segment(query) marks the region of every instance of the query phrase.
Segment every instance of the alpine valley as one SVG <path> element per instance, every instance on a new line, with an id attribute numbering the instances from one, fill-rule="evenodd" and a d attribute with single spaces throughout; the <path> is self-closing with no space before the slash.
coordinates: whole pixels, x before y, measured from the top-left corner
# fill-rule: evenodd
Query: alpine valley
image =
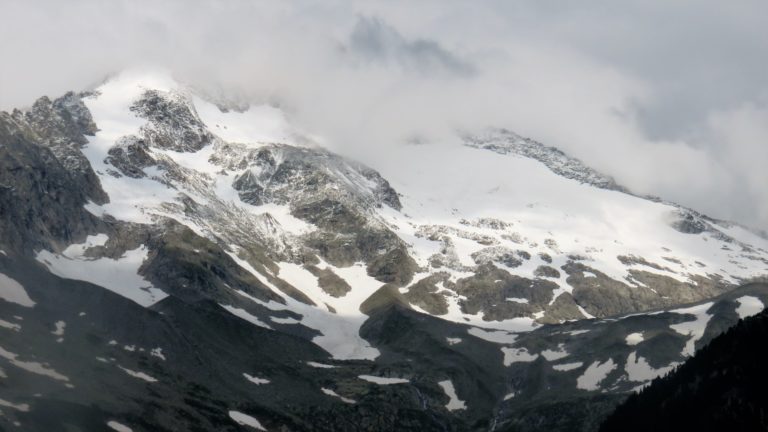
<path id="1" fill-rule="evenodd" d="M 90 91 L 37 100 L 30 108 L 0 115 L 0 431 L 52 431 L 597 431 L 605 418 L 632 393 L 681 364 L 712 339 L 768 304 L 768 238 L 765 233 L 706 216 L 662 199 L 638 195 L 559 150 L 499 128 L 460 134 L 461 145 L 431 144 L 392 145 L 390 162 L 364 164 L 328 150 L 275 106 L 235 103 L 198 91 L 164 72 L 133 70 L 116 75 Z"/>

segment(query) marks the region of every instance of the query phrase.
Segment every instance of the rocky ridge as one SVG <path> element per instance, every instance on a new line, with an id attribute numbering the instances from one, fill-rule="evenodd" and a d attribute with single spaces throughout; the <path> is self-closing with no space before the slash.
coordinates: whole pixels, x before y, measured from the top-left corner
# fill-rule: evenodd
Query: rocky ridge
<path id="1" fill-rule="evenodd" d="M 764 245 L 733 226 L 698 230 L 698 215 L 674 231 L 676 246 L 656 244 L 650 255 L 626 238 L 605 242 L 595 235 L 574 242 L 555 227 L 543 232 L 509 213 L 441 217 L 439 223 L 408 213 L 414 208 L 412 191 L 401 191 L 377 171 L 316 146 L 285 140 L 283 134 L 249 139 L 236 119 L 253 111 L 224 112 L 175 83 L 147 89 L 140 80 L 131 94 L 116 93 L 109 82 L 92 94 L 69 94 L 60 100 L 41 99 L 27 114 L 20 111 L 0 116 L 0 157 L 2 182 L 0 237 L 0 320 L 4 334 L 2 371 L 15 384 L 2 391 L 3 411 L 32 430 L 44 430 L 68 408 L 82 413 L 79 421 L 95 430 L 113 417 L 136 428 L 163 430 L 174 424 L 200 424 L 203 430 L 237 427 L 231 411 L 245 410 L 272 430 L 357 430 L 361 428 L 415 430 L 531 430 L 547 418 L 555 431 L 590 426 L 625 395 L 682 361 L 704 342 L 743 316 L 759 311 L 768 299 L 765 286 L 734 287 L 768 269 Z M 569 162 L 563 153 L 524 142 L 526 159 L 566 158 L 546 166 L 558 174 L 553 181 L 595 182 L 609 193 L 636 199 L 582 165 Z M 714 252 L 708 257 L 689 255 L 688 243 Z M 649 202 L 662 215 L 678 208 Z M 277 122 L 263 113 L 246 123 Z M 13 303 L 20 286 L 30 302 Z M 34 362 L 46 365 L 43 374 L 28 371 Z M 108 395 L 92 390 L 105 385 L 116 390 Z M 36 392 L 46 396 L 37 403 L 28 396 Z M 553 211 L 534 204 L 525 211 Z M 374 382 L 393 378 L 398 385 Z"/>

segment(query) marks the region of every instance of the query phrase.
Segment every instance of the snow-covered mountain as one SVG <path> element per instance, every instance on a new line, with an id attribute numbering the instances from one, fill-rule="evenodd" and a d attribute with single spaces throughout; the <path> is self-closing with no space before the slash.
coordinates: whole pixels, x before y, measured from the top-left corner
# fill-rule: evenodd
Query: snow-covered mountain
<path id="1" fill-rule="evenodd" d="M 45 430 L 39 415 L 74 407 L 83 411 L 78 424 L 154 430 L 198 423 L 202 428 L 243 427 L 296 430 L 422 429 L 449 430 L 524 430 L 550 414 L 552 394 L 567 413 L 551 430 L 588 424 L 633 390 L 680 363 L 700 345 L 742 317 L 759 312 L 768 300 L 768 286 L 748 283 L 768 275 L 768 240 L 737 224 L 719 221 L 661 199 L 639 196 L 565 153 L 502 129 L 463 135 L 461 144 L 393 145 L 388 160 L 354 161 L 316 144 L 287 114 L 271 106 L 244 106 L 214 100 L 161 72 L 129 71 L 114 77 L 90 92 L 37 101 L 29 110 L 0 114 L 0 357 L 0 376 L 24 385 L 0 391 L 1 422 L 28 423 L 29 430 Z M 581 411 L 586 403 L 594 404 L 589 418 Z M 122 387 L 120 379 L 149 388 Z M 113 395 L 95 390 L 98 386 L 116 389 Z M 174 405 L 176 412 L 154 411 Z M 119 408 L 128 399 L 137 406 Z"/>

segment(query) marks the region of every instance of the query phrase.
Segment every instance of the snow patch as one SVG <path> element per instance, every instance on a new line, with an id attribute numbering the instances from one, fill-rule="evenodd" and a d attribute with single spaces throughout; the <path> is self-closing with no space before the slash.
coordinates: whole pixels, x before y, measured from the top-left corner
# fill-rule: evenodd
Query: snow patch
<path id="1" fill-rule="evenodd" d="M 500 348 L 504 355 L 503 362 L 504 366 L 509 366 L 514 363 L 521 362 L 531 362 L 537 359 L 539 355 L 529 353 L 527 349 L 523 348 L 504 347 Z"/>
<path id="2" fill-rule="evenodd" d="M 162 352 L 162 348 L 158 347 L 156 348 L 151 349 L 150 354 L 152 356 L 159 358 L 164 361 L 166 360 L 166 358 L 164 354 Z"/>
<path id="3" fill-rule="evenodd" d="M 498 343 L 503 344 L 514 343 L 517 338 L 517 335 L 503 330 L 486 330 L 475 327 L 471 327 L 467 332 L 471 335 L 490 342 Z"/>
<path id="4" fill-rule="evenodd" d="M 453 384 L 451 380 L 438 381 L 438 385 L 442 388 L 444 392 L 449 398 L 449 402 L 445 406 L 448 411 L 463 410 L 467 409 L 465 402 L 459 399 L 456 392 Z"/>
<path id="5" fill-rule="evenodd" d="M 13 323 L 0 319 L 0 327 L 12 330 L 17 332 L 21 330 L 21 326 L 18 324 Z"/>
<path id="6" fill-rule="evenodd" d="M 60 320 L 55 323 L 55 330 L 51 332 L 54 335 L 58 336 L 62 336 L 65 334 L 66 322 Z"/>
<path id="7" fill-rule="evenodd" d="M 246 373 L 243 373 L 243 375 L 246 379 L 252 383 L 257 385 L 268 384 L 270 383 L 270 380 L 250 375 Z"/>
<path id="8" fill-rule="evenodd" d="M 305 362 L 310 366 L 312 367 L 319 368 L 323 368 L 328 369 L 333 368 L 337 368 L 337 366 L 321 363 L 310 361 Z"/>
<path id="9" fill-rule="evenodd" d="M 23 412 L 28 412 L 29 410 L 29 405 L 27 404 L 15 404 L 6 400 L 2 399 L 0 399 L 0 407 L 5 407 L 17 410 Z"/>
<path id="10" fill-rule="evenodd" d="M 151 383 L 157 382 L 158 380 L 151 376 L 145 373 L 139 371 L 135 371 L 118 365 L 118 367 L 126 373 L 131 376 L 145 381 Z"/>
<path id="11" fill-rule="evenodd" d="M 37 362 L 30 362 L 22 361 L 17 359 L 18 355 L 8 351 L 1 347 L 0 348 L 0 357 L 1 357 L 9 361 L 9 363 L 19 368 L 38 375 L 46 376 L 55 380 L 69 383 L 69 378 L 61 374 L 41 363 Z"/>
<path id="12" fill-rule="evenodd" d="M 541 352 L 542 357 L 543 357 L 548 361 L 555 361 L 563 358 L 569 356 L 569 353 L 565 349 L 563 344 L 559 344 L 557 351 L 548 349 Z"/>
<path id="13" fill-rule="evenodd" d="M 653 369 L 643 357 L 638 356 L 636 352 L 633 352 L 629 354 L 625 367 L 625 370 L 627 374 L 628 380 L 636 382 L 643 382 L 650 381 L 658 377 L 665 375 L 675 367 L 678 363 L 673 363 L 665 367 L 658 369 Z"/>
<path id="14" fill-rule="evenodd" d="M 107 426 L 117 432 L 132 432 L 132 429 L 125 425 L 113 420 L 107 422 Z"/>
<path id="15" fill-rule="evenodd" d="M 738 305 L 736 312 L 739 316 L 740 320 L 757 314 L 761 312 L 765 307 L 764 303 L 756 297 L 752 296 L 744 296 L 737 299 Z"/>
<path id="16" fill-rule="evenodd" d="M 354 404 L 357 402 L 356 401 L 352 399 L 346 398 L 338 394 L 334 391 L 330 389 L 326 388 L 321 388 L 321 390 L 324 394 L 338 398 L 344 402 L 350 404 Z"/>
<path id="17" fill-rule="evenodd" d="M 151 285 L 148 281 L 138 274 L 139 269 L 148 255 L 148 249 L 143 245 L 136 249 L 127 251 L 118 260 L 104 257 L 95 259 L 85 256 L 85 251 L 94 246 L 103 245 L 106 241 L 107 235 L 100 234 L 96 236 L 89 236 L 84 243 L 70 245 L 60 254 L 55 254 L 49 251 L 40 251 L 35 258 L 41 262 L 55 275 L 68 279 L 81 280 L 98 285 L 129 299 L 143 306 L 148 307 L 165 298 L 167 294 Z"/>
<path id="18" fill-rule="evenodd" d="M 583 366 L 583 362 L 574 362 L 572 363 L 567 363 L 555 365 L 552 366 L 554 370 L 559 371 L 568 371 L 572 370 L 577 369 Z"/>
<path id="19" fill-rule="evenodd" d="M 602 363 L 598 361 L 593 362 L 577 380 L 577 388 L 585 390 L 594 391 L 600 389 L 600 384 L 608 375 L 612 371 L 617 368 L 617 366 L 612 359 L 609 359 Z"/>
<path id="20" fill-rule="evenodd" d="M 9 277 L 4 274 L 0 273 L 0 299 L 26 307 L 33 307 L 36 303 L 30 299 L 23 286 L 15 280 Z"/>
<path id="21" fill-rule="evenodd" d="M 411 382 L 407 379 L 399 378 L 395 378 L 381 377 L 369 375 L 359 375 L 358 378 L 374 383 L 381 385 L 403 384 Z"/>
<path id="22" fill-rule="evenodd" d="M 446 340 L 449 345 L 455 345 L 462 342 L 462 339 L 460 338 L 455 338 L 447 337 Z"/>
<path id="23" fill-rule="evenodd" d="M 232 314 L 236 316 L 257 326 L 262 327 L 268 329 L 272 329 L 269 325 L 265 323 L 255 316 L 243 309 L 239 308 L 233 306 L 221 304 L 219 305 Z"/>
<path id="24" fill-rule="evenodd" d="M 628 335 L 627 335 L 625 339 L 627 345 L 634 346 L 644 341 L 644 337 L 642 333 L 632 333 Z"/>
<path id="25" fill-rule="evenodd" d="M 672 310 L 671 312 L 679 314 L 694 315 L 694 320 L 676 324 L 670 325 L 670 328 L 681 334 L 689 337 L 689 338 L 681 354 L 686 357 L 694 355 L 695 349 L 695 343 L 702 338 L 706 329 L 708 323 L 712 316 L 706 312 L 713 304 L 711 301 L 703 304 L 687 308 Z"/>
<path id="26" fill-rule="evenodd" d="M 265 431 L 266 430 L 257 419 L 249 415 L 233 410 L 228 412 L 229 417 L 233 420 L 239 425 L 248 426 L 258 430 Z"/>

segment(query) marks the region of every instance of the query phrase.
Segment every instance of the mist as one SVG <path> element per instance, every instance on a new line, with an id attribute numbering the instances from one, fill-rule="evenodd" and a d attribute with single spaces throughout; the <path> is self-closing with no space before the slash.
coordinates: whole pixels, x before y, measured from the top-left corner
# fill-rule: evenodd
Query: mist
<path id="1" fill-rule="evenodd" d="M 528 1 L 517 2 L 399 1 L 388 2 L 240 1 L 24 1 L 0 0 L 0 110 L 29 106 L 37 97 L 92 87 L 123 68 L 162 66 L 196 87 L 259 103 L 266 102 L 282 107 L 296 125 L 332 149 L 361 159 L 386 157 L 389 146 L 424 141 L 454 146 L 458 131 L 479 131 L 488 127 L 504 127 L 570 153 L 637 192 L 657 195 L 719 218 L 734 220 L 768 230 L 768 72 L 767 3 L 755 0 L 733 4 L 711 1 L 590 1 L 577 3 Z"/>

